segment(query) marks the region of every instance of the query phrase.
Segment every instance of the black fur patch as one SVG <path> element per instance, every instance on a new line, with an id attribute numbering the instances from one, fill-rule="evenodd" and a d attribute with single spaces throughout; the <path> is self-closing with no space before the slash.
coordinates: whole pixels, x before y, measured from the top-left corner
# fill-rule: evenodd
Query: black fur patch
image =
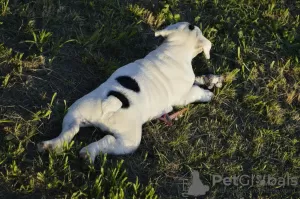
<path id="1" fill-rule="evenodd" d="M 189 26 L 189 30 L 194 30 L 195 26 L 191 24 Z"/>
<path id="2" fill-rule="evenodd" d="M 122 108 L 128 108 L 130 105 L 129 101 L 127 97 L 121 93 L 117 91 L 109 91 L 107 95 L 107 97 L 112 96 L 113 96 L 119 99 L 122 103 Z"/>
<path id="3" fill-rule="evenodd" d="M 138 84 L 135 79 L 132 78 L 128 76 L 120 76 L 115 79 L 124 87 L 135 92 L 140 92 L 140 88 Z"/>

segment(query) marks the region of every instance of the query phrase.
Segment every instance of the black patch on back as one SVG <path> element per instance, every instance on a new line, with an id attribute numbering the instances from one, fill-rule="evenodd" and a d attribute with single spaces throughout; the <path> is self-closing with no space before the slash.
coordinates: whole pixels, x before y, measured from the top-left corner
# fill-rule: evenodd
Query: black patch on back
<path id="1" fill-rule="evenodd" d="M 140 88 L 138 84 L 135 79 L 132 78 L 128 76 L 120 76 L 116 78 L 116 79 L 120 85 L 121 84 L 124 87 L 128 89 L 138 93 L 139 91 L 140 93 Z"/>
<path id="2" fill-rule="evenodd" d="M 128 98 L 123 94 L 117 91 L 109 91 L 107 95 L 107 97 L 112 96 L 116 97 L 118 99 L 122 102 L 122 107 L 120 108 L 128 108 L 130 105 Z"/>
<path id="3" fill-rule="evenodd" d="M 190 24 L 188 28 L 190 29 L 188 30 L 194 30 L 195 26 L 191 24 Z"/>

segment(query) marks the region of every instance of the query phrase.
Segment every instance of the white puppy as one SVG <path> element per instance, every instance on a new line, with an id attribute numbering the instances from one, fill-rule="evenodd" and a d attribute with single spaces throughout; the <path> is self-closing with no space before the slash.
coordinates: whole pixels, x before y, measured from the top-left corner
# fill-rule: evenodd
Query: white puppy
<path id="1" fill-rule="evenodd" d="M 171 111 L 173 106 L 180 105 L 185 105 L 194 102 L 207 102 L 212 99 L 213 93 L 194 84 L 195 78 L 191 63 L 194 57 L 203 51 L 206 58 L 210 59 L 211 42 L 203 36 L 201 30 L 197 27 L 185 22 L 181 22 L 166 27 L 165 29 L 155 32 L 155 36 L 161 36 L 165 37 L 165 41 L 155 50 L 151 52 L 144 58 L 124 66 L 115 71 L 108 80 L 93 91 L 76 101 L 69 109 L 63 121 L 62 131 L 59 136 L 51 140 L 42 142 L 38 144 L 38 150 L 43 151 L 47 149 L 62 149 L 64 143 L 69 143 L 78 132 L 80 127 L 95 126 L 105 131 L 109 131 L 113 135 L 107 135 L 100 140 L 89 145 L 81 149 L 80 156 L 85 158 L 90 157 L 93 162 L 95 158 L 100 152 L 111 154 L 125 154 L 130 153 L 137 149 L 141 141 L 142 129 L 142 125 L 147 121 L 161 116 Z"/>

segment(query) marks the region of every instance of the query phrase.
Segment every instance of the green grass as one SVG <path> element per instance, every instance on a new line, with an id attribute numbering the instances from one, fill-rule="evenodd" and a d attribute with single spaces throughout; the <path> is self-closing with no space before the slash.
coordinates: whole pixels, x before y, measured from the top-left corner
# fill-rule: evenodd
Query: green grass
<path id="1" fill-rule="evenodd" d="M 212 175 L 219 174 L 225 177 L 244 174 L 282 176 L 287 175 L 299 177 L 300 167 L 300 7 L 300 1 L 252 0 L 189 0 L 151 1 L 101 1 L 83 0 L 67 1 L 63 0 L 19 1 L 0 0 L 0 185 L 0 198 L 182 198 L 183 188 L 183 179 L 190 179 L 190 170 L 199 170 L 201 180 L 211 188 L 204 198 L 300 198 L 300 188 L 291 186 L 282 187 L 236 186 L 212 185 Z M 60 133 L 62 119 L 68 107 L 77 99 L 90 91 L 106 80 L 113 71 L 125 64 L 142 57 L 158 46 L 162 40 L 154 38 L 153 30 L 178 21 L 190 21 L 199 26 L 205 35 L 213 44 L 210 60 L 206 60 L 201 54 L 192 62 L 197 75 L 210 73 L 219 74 L 227 74 L 227 81 L 223 88 L 215 90 L 216 96 L 212 102 L 207 104 L 189 105 L 189 111 L 170 128 L 157 121 L 151 121 L 144 125 L 142 142 L 139 148 L 134 154 L 126 156 L 98 156 L 95 165 L 83 165 L 78 158 L 78 152 L 83 146 L 102 137 L 104 133 L 94 128 L 82 129 L 63 154 L 47 153 L 38 153 L 36 149 L 37 142 L 55 137 Z"/>

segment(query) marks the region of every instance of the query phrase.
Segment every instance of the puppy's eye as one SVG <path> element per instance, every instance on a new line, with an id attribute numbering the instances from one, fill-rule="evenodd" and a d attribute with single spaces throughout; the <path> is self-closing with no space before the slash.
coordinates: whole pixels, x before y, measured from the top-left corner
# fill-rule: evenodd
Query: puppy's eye
<path id="1" fill-rule="evenodd" d="M 191 24 L 190 24 L 188 28 L 190 29 L 188 30 L 194 30 L 195 26 Z"/>

